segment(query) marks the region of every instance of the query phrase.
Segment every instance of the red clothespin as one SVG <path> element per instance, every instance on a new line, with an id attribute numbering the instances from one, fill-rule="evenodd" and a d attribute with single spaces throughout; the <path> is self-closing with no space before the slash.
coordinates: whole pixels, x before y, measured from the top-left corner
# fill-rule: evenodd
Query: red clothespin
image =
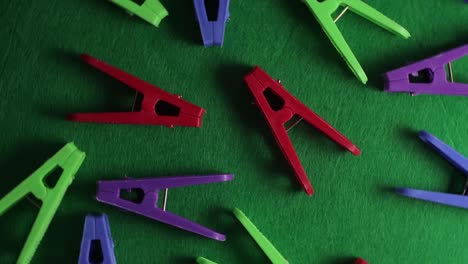
<path id="1" fill-rule="evenodd" d="M 354 263 L 355 264 L 368 264 L 368 262 L 361 258 L 357 258 Z"/>
<path id="2" fill-rule="evenodd" d="M 274 80 L 264 71 L 260 67 L 256 66 L 252 72 L 246 75 L 244 79 L 254 96 L 256 103 L 261 109 L 269 124 L 275 138 L 288 162 L 293 169 L 298 180 L 308 195 L 312 195 L 314 192 L 311 184 L 304 170 L 285 129 L 284 125 L 296 115 L 300 116 L 304 120 L 318 129 L 337 143 L 342 146 L 355 155 L 360 155 L 361 151 L 356 146 L 324 120 L 291 94 L 278 82 Z M 272 99 L 269 102 L 268 98 Z"/>
<path id="3" fill-rule="evenodd" d="M 130 74 L 88 55 L 82 53 L 81 58 L 87 63 L 134 89 L 143 95 L 140 111 L 134 112 L 95 113 L 77 113 L 69 115 L 67 118 L 72 121 L 125 124 L 162 125 L 170 127 L 179 126 L 187 126 L 200 127 L 205 110 L 200 107 L 181 99 L 181 96 L 171 94 L 161 89 Z M 163 109 L 169 107 L 169 111 Z"/>

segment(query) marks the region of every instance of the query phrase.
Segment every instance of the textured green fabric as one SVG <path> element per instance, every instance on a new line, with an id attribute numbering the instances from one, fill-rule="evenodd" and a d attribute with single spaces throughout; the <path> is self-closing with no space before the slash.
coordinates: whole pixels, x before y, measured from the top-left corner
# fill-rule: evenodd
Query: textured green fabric
<path id="1" fill-rule="evenodd" d="M 463 175 L 420 141 L 415 134 L 419 129 L 426 129 L 464 154 L 468 154 L 467 98 L 383 93 L 382 73 L 466 43 L 468 7 L 462 0 L 367 1 L 373 6 L 408 29 L 412 36 L 408 41 L 397 37 L 349 12 L 337 23 L 370 79 L 365 87 L 355 78 L 303 3 L 289 0 L 232 1 L 224 48 L 204 49 L 191 1 L 162 1 L 169 13 L 158 29 L 136 17 L 130 17 L 118 6 L 103 0 L 68 0 L 36 1 L 19 0 L 0 2 L 0 161 L 0 198 L 9 191 L 67 142 L 72 141 L 88 155 L 69 190 L 34 258 L 32 263 L 73 263 L 77 262 L 85 213 L 100 212 L 108 214 L 118 263 L 193 263 L 198 255 L 220 263 L 268 263 L 267 258 L 230 212 L 235 207 L 241 208 L 291 263 L 351 263 L 354 256 L 360 256 L 373 263 L 468 263 L 467 211 L 399 197 L 389 189 L 398 186 L 457 193 L 463 188 Z M 257 64 L 282 83 L 294 95 L 329 122 L 361 148 L 363 155 L 356 157 L 345 151 L 303 122 L 289 133 L 316 193 L 310 198 L 301 190 L 270 132 L 267 124 L 241 78 Z M 237 177 L 231 182 L 169 190 L 168 210 L 226 234 L 227 242 L 217 242 L 99 203 L 94 199 L 97 179 L 205 174 L 234 173 Z M 69 113 L 131 109 L 134 92 L 81 61 L 77 55 L 84 51 L 206 109 L 201 129 L 193 128 L 72 123 L 63 118 Z M 26 199 L 0 218 L 0 263 L 13 263 L 17 258 L 37 211 Z M 468 83 L 468 60 L 454 62 L 455 80 Z"/>

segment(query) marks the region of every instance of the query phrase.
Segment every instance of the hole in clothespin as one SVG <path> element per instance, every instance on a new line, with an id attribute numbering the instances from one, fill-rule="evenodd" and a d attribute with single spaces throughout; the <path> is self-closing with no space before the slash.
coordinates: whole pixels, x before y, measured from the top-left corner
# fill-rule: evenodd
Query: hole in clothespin
<path id="1" fill-rule="evenodd" d="M 220 0 L 205 0 L 204 3 L 208 21 L 217 21 L 218 17 L 219 4 Z"/>
<path id="2" fill-rule="evenodd" d="M 89 256 L 89 263 L 96 264 L 105 262 L 104 261 L 104 260 L 101 243 L 100 240 L 96 240 L 96 239 L 91 241 Z"/>
<path id="3" fill-rule="evenodd" d="M 434 78 L 433 71 L 430 69 L 426 68 L 414 73 L 412 73 L 408 75 L 410 83 L 432 83 Z"/>
<path id="4" fill-rule="evenodd" d="M 130 0 L 133 2 L 141 6 L 142 5 L 143 5 L 146 0 Z"/>
<path id="5" fill-rule="evenodd" d="M 63 172 L 64 171 L 63 168 L 57 166 L 51 171 L 48 174 L 43 180 L 44 184 L 49 188 L 54 188 Z"/>
<path id="6" fill-rule="evenodd" d="M 296 114 L 287 122 L 286 122 L 284 126 L 286 131 L 288 131 L 297 125 L 301 122 L 303 118 L 300 116 Z"/>
<path id="7" fill-rule="evenodd" d="M 284 107 L 285 103 L 283 99 L 269 87 L 268 88 L 264 90 L 263 94 L 268 102 L 270 106 L 273 111 L 278 111 L 282 109 Z"/>
<path id="8" fill-rule="evenodd" d="M 143 190 L 139 188 L 134 188 L 136 189 L 121 189 L 119 193 L 119 198 L 138 204 L 142 203 L 144 196 L 145 195 Z"/>
<path id="9" fill-rule="evenodd" d="M 180 108 L 164 101 L 160 100 L 156 103 L 155 108 L 155 110 L 156 114 L 163 116 L 178 116 L 180 113 Z"/>

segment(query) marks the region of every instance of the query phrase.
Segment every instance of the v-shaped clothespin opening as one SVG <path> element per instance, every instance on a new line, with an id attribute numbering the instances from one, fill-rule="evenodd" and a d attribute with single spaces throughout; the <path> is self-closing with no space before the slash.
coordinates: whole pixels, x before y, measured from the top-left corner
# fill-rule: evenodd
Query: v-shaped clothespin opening
<path id="1" fill-rule="evenodd" d="M 116 262 L 114 251 L 114 247 L 107 215 L 103 214 L 99 215 L 94 215 L 90 214 L 86 216 L 85 221 L 82 240 L 79 260 L 79 264 L 93 264 L 97 263 L 104 264 L 115 264 Z"/>
<path id="2" fill-rule="evenodd" d="M 300 116 L 304 120 L 315 127 L 334 141 L 355 155 L 360 155 L 360 150 L 350 141 L 319 116 L 285 90 L 283 86 L 273 79 L 257 65 L 252 72 L 245 77 L 245 81 L 253 94 L 256 102 L 264 114 L 276 140 L 280 147 L 284 155 L 293 169 L 298 180 L 305 191 L 309 195 L 313 194 L 313 189 L 300 161 L 284 126 L 290 120 L 296 115 Z"/>
<path id="3" fill-rule="evenodd" d="M 385 92 L 407 92 L 413 95 L 422 94 L 438 94 L 464 96 L 468 96 L 468 83 L 463 83 L 448 81 L 447 66 L 452 62 L 468 55 L 468 44 L 451 50 L 406 66 L 387 72 L 384 77 L 385 79 Z M 449 70 L 451 73 L 451 67 Z"/>
<path id="4" fill-rule="evenodd" d="M 396 188 L 396 192 L 402 195 L 409 197 L 418 199 L 451 206 L 459 207 L 468 209 L 468 196 L 462 195 L 453 194 L 436 192 L 407 188 Z M 455 150 L 439 139 L 426 131 L 421 131 L 419 134 L 420 139 L 429 145 L 437 152 L 446 159 L 454 166 L 462 171 L 468 177 L 468 159 Z"/>
<path id="5" fill-rule="evenodd" d="M 163 189 L 194 185 L 228 181 L 233 179 L 235 175 L 227 174 L 222 175 L 198 176 L 178 177 L 174 177 L 147 179 L 130 179 L 124 180 L 102 181 L 98 181 L 98 192 L 96 198 L 98 201 L 112 205 L 147 217 L 197 234 L 217 240 L 224 241 L 225 236 L 201 225 L 167 211 L 162 210 L 157 204 L 159 191 Z M 137 201 L 132 201 L 121 198 L 121 190 L 139 190 L 143 197 Z"/>
<path id="6" fill-rule="evenodd" d="M 229 16 L 229 0 L 193 0 L 197 17 L 199 24 L 202 37 L 203 41 L 205 47 L 218 46 L 222 46 L 224 41 L 224 36 L 226 24 L 228 20 Z M 216 16 L 209 14 L 211 10 L 216 10 Z"/>
<path id="7" fill-rule="evenodd" d="M 421 140 L 429 145 L 437 152 L 443 157 L 449 161 L 452 165 L 461 170 L 464 174 L 468 176 L 468 159 L 461 154 L 457 151 L 433 135 L 426 131 L 420 131 L 418 134 Z"/>
<path id="8" fill-rule="evenodd" d="M 164 7 L 158 0 L 141 0 L 144 1 L 141 5 L 131 0 L 109 0 L 124 9 L 132 15 L 134 14 L 138 16 L 149 23 L 159 28 L 160 23 L 168 14 L 167 10 Z"/>
<path id="9" fill-rule="evenodd" d="M 362 67 L 345 40 L 343 36 L 334 21 L 333 15 L 340 6 L 348 6 L 350 10 L 383 28 L 406 39 L 410 37 L 409 33 L 406 29 L 365 3 L 359 0 L 327 0 L 323 1 L 313 0 L 304 0 L 304 1 L 316 18 L 330 40 L 334 46 L 343 58 L 356 77 L 365 84 L 368 79 Z"/>
<path id="10" fill-rule="evenodd" d="M 85 158 L 85 154 L 78 149 L 73 143 L 68 143 L 60 150 L 33 173 L 4 197 L 0 201 L 0 216 L 31 192 L 37 199 L 42 201 L 41 207 L 18 259 L 17 263 L 29 263 L 31 260 L 58 208 L 63 198 L 68 187 L 72 182 L 76 173 L 80 167 Z M 53 188 L 46 185 L 45 180 L 50 173 L 57 168 L 64 170 Z"/>
<path id="11" fill-rule="evenodd" d="M 173 95 L 134 76 L 88 55 L 82 54 L 82 59 L 89 64 L 128 86 L 143 95 L 143 97 L 139 111 L 133 112 L 97 113 L 78 113 L 69 115 L 68 119 L 72 121 L 124 124 L 155 125 L 162 125 L 170 127 L 179 126 L 185 126 L 200 127 L 205 110 L 200 107 L 181 99 L 181 96 Z"/>

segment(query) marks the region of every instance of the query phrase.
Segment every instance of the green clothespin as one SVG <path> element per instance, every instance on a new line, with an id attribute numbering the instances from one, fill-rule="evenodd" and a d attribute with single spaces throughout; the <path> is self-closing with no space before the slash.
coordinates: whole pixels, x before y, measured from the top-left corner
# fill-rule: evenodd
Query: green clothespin
<path id="1" fill-rule="evenodd" d="M 217 263 L 202 257 L 198 257 L 196 260 L 197 263 L 200 264 L 217 264 Z"/>
<path id="2" fill-rule="evenodd" d="M 143 4 L 139 5 L 131 0 L 110 0 L 114 3 L 128 11 L 129 14 L 131 15 L 135 14 L 149 23 L 157 27 L 158 27 L 162 19 L 168 16 L 168 12 L 161 3 L 157 0 L 146 0 Z"/>
<path id="3" fill-rule="evenodd" d="M 27 178 L 0 200 L 0 216 L 28 194 L 32 193 L 37 199 L 42 201 L 42 205 L 17 261 L 18 264 L 26 264 L 30 262 L 52 219 L 59 206 L 68 187 L 73 181 L 75 173 L 77 172 L 85 158 L 85 154 L 81 151 L 72 143 L 68 143 L 45 163 Z M 60 167 L 63 171 L 55 186 L 51 188 L 45 184 L 45 179 L 56 167 Z"/>
<path id="4" fill-rule="evenodd" d="M 335 23 L 348 9 L 387 30 L 406 39 L 410 37 L 410 33 L 403 27 L 365 3 L 359 0 L 327 0 L 319 2 L 318 0 L 304 0 L 305 3 L 316 18 L 324 31 L 337 50 L 344 59 L 357 78 L 365 84 L 368 80 L 364 71 Z M 345 6 L 344 10 L 335 20 L 331 16 L 339 7 L 339 6 Z"/>
<path id="5" fill-rule="evenodd" d="M 255 226 L 247 217 L 242 211 L 236 208 L 233 212 L 236 217 L 246 229 L 253 238 L 264 252 L 273 264 L 287 264 L 289 263 L 281 254 L 271 243 Z"/>

